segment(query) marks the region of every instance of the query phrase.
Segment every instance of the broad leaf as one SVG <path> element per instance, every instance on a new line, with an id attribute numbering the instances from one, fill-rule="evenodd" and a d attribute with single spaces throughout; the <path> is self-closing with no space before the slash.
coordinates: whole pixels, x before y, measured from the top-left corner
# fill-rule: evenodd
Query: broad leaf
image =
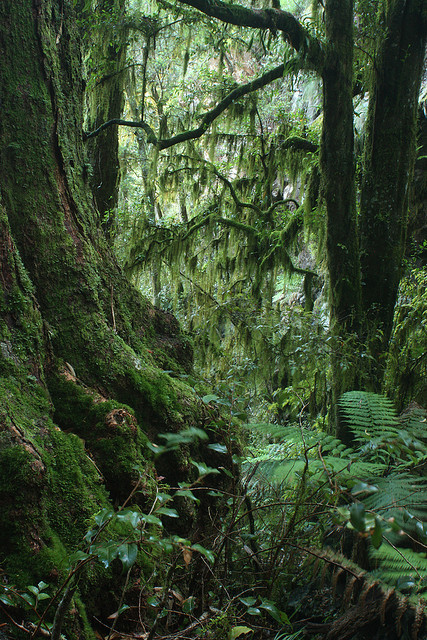
<path id="1" fill-rule="evenodd" d="M 228 636 L 228 640 L 233 640 L 249 633 L 252 633 L 252 629 L 246 626 L 237 626 L 232 628 L 229 632 Z"/>
<path id="2" fill-rule="evenodd" d="M 138 548 L 135 543 L 124 543 L 118 547 L 117 552 L 117 557 L 121 560 L 124 570 L 128 570 L 135 563 L 137 556 Z"/>

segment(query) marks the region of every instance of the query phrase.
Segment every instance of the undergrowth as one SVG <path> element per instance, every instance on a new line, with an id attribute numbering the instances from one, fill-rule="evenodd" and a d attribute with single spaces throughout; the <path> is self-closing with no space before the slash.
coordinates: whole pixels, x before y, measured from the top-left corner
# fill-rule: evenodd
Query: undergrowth
<path id="1" fill-rule="evenodd" d="M 205 431 L 193 428 L 174 434 L 164 434 L 151 448 L 157 458 L 183 449 L 194 468 L 194 480 L 173 487 L 165 485 L 163 478 L 156 478 L 157 488 L 145 511 L 137 504 L 138 484 L 119 509 L 104 509 L 94 516 L 80 547 L 70 554 L 67 578 L 59 587 L 48 583 L 48 577 L 41 575 L 38 584 L 19 589 L 5 580 L 0 586 L 0 609 L 9 626 L 30 639 L 39 633 L 59 640 L 67 611 L 78 601 L 79 582 L 87 569 L 97 564 L 114 573 L 123 586 L 114 611 L 97 631 L 103 638 L 124 637 L 131 626 L 146 640 L 181 637 L 227 640 L 269 637 L 283 640 L 300 637 L 307 617 L 303 601 L 316 573 L 307 569 L 307 557 L 339 570 L 334 579 L 346 572 L 360 579 L 354 567 L 347 569 L 346 557 L 361 565 L 373 585 L 384 584 L 383 610 L 392 603 L 389 588 L 400 590 L 418 603 L 427 590 L 427 484 L 423 474 L 427 459 L 426 412 L 415 406 L 398 419 L 390 402 L 385 397 L 363 392 L 349 392 L 339 400 L 340 416 L 353 438 L 351 447 L 305 420 L 301 412 L 297 423 L 285 425 L 265 423 L 246 425 L 247 438 L 236 416 L 242 416 L 235 398 L 225 399 L 213 394 L 202 397 L 213 424 Z M 192 506 L 204 509 L 205 526 L 212 534 L 202 539 L 179 536 L 174 523 Z M 193 461 L 189 452 L 194 445 L 208 449 L 212 465 Z M 222 442 L 210 441 L 216 428 L 224 434 Z M 242 440 L 250 441 L 242 456 Z M 351 586 L 348 597 L 357 597 Z M 215 480 L 228 477 L 228 484 Z"/>

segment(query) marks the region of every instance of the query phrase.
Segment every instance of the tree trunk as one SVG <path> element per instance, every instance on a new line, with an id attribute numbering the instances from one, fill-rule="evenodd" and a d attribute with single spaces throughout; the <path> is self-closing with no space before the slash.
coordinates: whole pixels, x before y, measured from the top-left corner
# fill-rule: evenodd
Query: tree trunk
<path id="1" fill-rule="evenodd" d="M 381 390 L 399 283 L 401 277 L 407 225 L 408 197 L 413 172 L 416 144 L 416 117 L 426 44 L 426 6 L 424 0 L 394 0 L 388 4 L 384 28 L 375 62 L 375 73 L 371 89 L 366 133 L 363 181 L 361 199 L 361 255 L 363 304 L 366 317 L 366 334 L 372 365 L 370 376 L 372 388 L 377 391 Z"/>
<path id="2" fill-rule="evenodd" d="M 124 105 L 124 88 L 126 76 L 126 50 L 127 30 L 123 21 L 124 0 L 103 0 L 96 4 L 96 11 L 82 12 L 83 24 L 95 19 L 95 24 L 84 41 L 90 51 L 88 81 L 86 94 L 87 108 L 87 130 L 92 131 L 108 120 L 121 117 Z M 118 151 L 118 126 L 111 126 L 96 137 L 89 140 L 87 146 L 92 169 L 90 181 L 103 228 L 108 238 L 115 235 L 116 212 L 120 174 Z"/>
<path id="3" fill-rule="evenodd" d="M 155 476 L 146 443 L 148 435 L 195 425 L 204 428 L 205 411 L 188 386 L 166 374 L 163 370 L 190 371 L 193 351 L 174 318 L 153 308 L 124 278 L 96 221 L 82 141 L 82 84 L 79 35 L 74 21 L 72 0 L 4 0 L 0 4 L 0 368 L 0 542 L 3 570 L 10 574 L 10 582 L 23 586 L 44 579 L 54 583 L 62 578 L 68 551 L 81 542 L 91 516 L 103 505 L 120 503 L 132 490 L 140 472 L 148 479 Z M 94 571 L 82 585 L 102 614 L 114 611 L 109 593 L 121 585 L 101 586 L 101 572 Z M 191 464 L 184 456 L 179 467 L 169 462 L 161 471 L 172 484 L 187 478 Z M 188 536 L 193 521 L 179 519 Z"/>
<path id="4" fill-rule="evenodd" d="M 327 0 L 325 7 L 327 50 L 323 73 L 323 105 L 324 111 L 320 158 L 323 196 L 326 204 L 327 218 L 327 254 L 329 278 L 329 296 L 332 330 L 336 339 L 332 356 L 333 396 L 333 407 L 341 393 L 357 386 L 358 366 L 345 372 L 342 364 L 345 354 L 341 349 L 342 341 L 359 334 L 361 313 L 360 272 L 357 230 L 356 225 L 354 146 L 353 125 L 353 2 L 349 0 Z M 339 435 L 339 428 L 336 417 L 331 416 Z"/>

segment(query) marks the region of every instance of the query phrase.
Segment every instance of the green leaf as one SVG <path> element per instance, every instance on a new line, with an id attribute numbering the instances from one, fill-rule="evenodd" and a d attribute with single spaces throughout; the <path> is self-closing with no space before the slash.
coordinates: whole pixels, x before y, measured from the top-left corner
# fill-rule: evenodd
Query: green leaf
<path id="1" fill-rule="evenodd" d="M 201 501 L 194 495 L 190 489 L 180 489 L 182 490 L 178 490 L 175 494 L 175 496 L 178 496 L 185 497 L 197 503 L 198 505 Z"/>
<path id="2" fill-rule="evenodd" d="M 406 576 L 399 578 L 396 583 L 396 587 L 399 591 L 406 592 L 411 590 L 415 587 L 416 583 L 412 577 L 411 577 Z"/>
<path id="3" fill-rule="evenodd" d="M 91 542 L 96 534 L 99 532 L 93 528 L 92 530 L 90 530 L 85 534 L 84 539 L 87 542 Z"/>
<path id="4" fill-rule="evenodd" d="M 128 523 L 134 528 L 137 528 L 140 523 L 141 519 L 141 514 L 135 510 L 129 509 L 124 509 L 123 511 L 117 514 L 117 520 Z"/>
<path id="5" fill-rule="evenodd" d="M 239 598 L 239 601 L 247 607 L 251 607 L 252 606 L 256 603 L 257 599 L 255 597 L 251 596 L 250 596 L 246 598 Z"/>
<path id="6" fill-rule="evenodd" d="M 422 542 L 426 543 L 427 538 L 426 534 L 425 527 L 420 521 L 417 521 L 415 525 L 415 529 Z"/>
<path id="7" fill-rule="evenodd" d="M 161 520 L 157 517 L 151 514 L 141 514 L 141 519 L 148 524 L 153 524 L 157 525 L 161 527 L 163 526 Z"/>
<path id="8" fill-rule="evenodd" d="M 228 640 L 235 640 L 235 639 L 252 632 L 252 629 L 246 626 L 236 626 L 231 629 L 228 634 Z"/>
<path id="9" fill-rule="evenodd" d="M 14 601 L 10 596 L 4 593 L 2 594 L 0 594 L 0 602 L 1 602 L 6 605 L 11 606 L 15 606 L 16 603 Z"/>
<path id="10" fill-rule="evenodd" d="M 158 445 L 150 442 L 147 442 L 147 446 L 154 454 L 158 456 L 164 453 L 169 450 L 168 447 L 162 445 Z"/>
<path id="11" fill-rule="evenodd" d="M 99 528 L 114 516 L 114 512 L 113 510 L 108 508 L 104 508 L 102 511 L 95 515 L 94 519 Z"/>
<path id="12" fill-rule="evenodd" d="M 169 508 L 165 507 L 161 507 L 155 511 L 157 514 L 164 515 L 173 518 L 179 518 L 179 516 L 178 512 L 174 509 Z"/>
<path id="13" fill-rule="evenodd" d="M 227 448 L 226 446 L 219 443 L 215 443 L 207 445 L 208 448 L 218 453 L 223 454 L 227 454 Z"/>
<path id="14" fill-rule="evenodd" d="M 162 503 L 166 503 L 172 499 L 171 495 L 168 493 L 162 492 L 160 492 L 156 494 L 156 498 L 157 502 Z"/>
<path id="15" fill-rule="evenodd" d="M 43 593 L 39 593 L 38 597 L 38 601 L 47 600 L 45 599 L 50 599 L 51 596 L 49 594 L 45 593 L 41 592 Z"/>
<path id="16" fill-rule="evenodd" d="M 351 493 L 354 495 L 358 495 L 362 494 L 369 495 L 378 491 L 379 490 L 377 486 L 368 484 L 364 482 L 358 482 L 352 489 Z"/>
<path id="17" fill-rule="evenodd" d="M 126 604 L 124 604 L 118 609 L 117 614 L 118 615 L 119 615 L 123 612 L 131 608 L 130 607 L 130 606 Z"/>
<path id="18" fill-rule="evenodd" d="M 381 546 L 382 542 L 382 528 L 381 524 L 377 518 L 375 518 L 375 526 L 372 532 L 371 539 L 373 546 L 377 549 Z"/>
<path id="19" fill-rule="evenodd" d="M 80 550 L 78 550 L 69 555 L 68 561 L 69 559 L 69 564 L 72 565 L 86 559 L 90 557 L 90 555 Z"/>
<path id="20" fill-rule="evenodd" d="M 350 506 L 349 510 L 350 516 L 350 521 L 352 525 L 356 530 L 360 532 L 364 532 L 366 528 L 365 509 L 364 505 L 361 503 L 355 503 Z"/>
<path id="21" fill-rule="evenodd" d="M 215 555 L 212 551 L 207 549 L 201 545 L 196 543 L 196 544 L 192 545 L 190 549 L 197 551 L 206 557 L 209 561 L 209 562 L 213 563 L 215 559 Z"/>
<path id="22" fill-rule="evenodd" d="M 196 599 L 194 596 L 190 596 L 184 601 L 182 605 L 182 609 L 183 613 L 191 613 L 194 609 L 196 601 Z"/>
<path id="23" fill-rule="evenodd" d="M 160 604 L 160 600 L 155 596 L 149 596 L 147 599 L 147 604 L 152 607 L 156 607 Z"/>
<path id="24" fill-rule="evenodd" d="M 183 444 L 193 443 L 196 439 L 207 440 L 209 437 L 204 430 L 195 427 L 191 427 L 177 433 L 165 433 L 159 434 L 159 438 L 166 440 L 166 446 L 168 450 L 174 449 Z"/>
<path id="25" fill-rule="evenodd" d="M 92 545 L 89 550 L 91 554 L 97 556 L 106 569 L 110 564 L 117 556 L 118 546 L 117 548 L 117 543 L 110 541 L 98 546 Z"/>
<path id="26" fill-rule="evenodd" d="M 218 469 L 210 467 L 206 464 L 202 462 L 200 462 L 192 461 L 192 464 L 197 468 L 199 475 L 199 477 L 205 476 L 211 474 L 218 474 L 220 473 Z"/>
<path id="27" fill-rule="evenodd" d="M 259 608 L 251 607 L 249 607 L 246 612 L 249 615 L 256 616 L 260 616 L 261 614 L 261 612 Z"/>
<path id="28" fill-rule="evenodd" d="M 35 601 L 29 594 L 25 594 L 25 593 L 21 595 L 22 599 L 26 601 L 30 606 L 34 607 L 35 605 Z"/>
<path id="29" fill-rule="evenodd" d="M 43 581 L 40 581 L 37 586 L 40 591 L 44 590 L 48 585 L 48 584 Z"/>
<path id="30" fill-rule="evenodd" d="M 278 609 L 275 604 L 271 601 L 267 600 L 262 600 L 262 603 L 258 606 L 268 612 L 273 619 L 282 624 L 290 624 L 290 621 L 286 613 Z"/>
<path id="31" fill-rule="evenodd" d="M 218 396 L 214 394 L 208 394 L 210 395 L 205 395 L 202 399 L 202 401 L 206 404 L 208 404 L 212 402 L 215 402 L 220 399 L 219 396 Z"/>
<path id="32" fill-rule="evenodd" d="M 36 587 L 32 585 L 28 585 L 30 586 L 27 586 L 27 590 L 36 596 L 38 596 L 39 592 L 39 589 Z"/>
<path id="33" fill-rule="evenodd" d="M 131 566 L 135 563 L 137 556 L 138 548 L 135 543 L 124 543 L 118 547 L 117 552 L 117 557 L 121 560 L 124 570 L 129 570 Z"/>

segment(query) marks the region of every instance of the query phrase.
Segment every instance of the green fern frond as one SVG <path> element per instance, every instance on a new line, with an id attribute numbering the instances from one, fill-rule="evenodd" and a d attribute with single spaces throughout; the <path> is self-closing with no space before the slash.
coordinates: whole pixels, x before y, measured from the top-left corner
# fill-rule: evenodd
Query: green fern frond
<path id="1" fill-rule="evenodd" d="M 322 431 L 301 429 L 296 425 L 276 425 L 268 423 L 250 424 L 250 430 L 276 441 L 258 447 L 257 454 L 250 461 L 250 465 L 258 464 L 258 473 L 269 479 L 272 484 L 279 484 L 289 481 L 294 481 L 300 477 L 306 464 L 306 451 L 309 462 L 309 471 L 311 478 L 324 479 L 326 466 L 327 471 L 333 475 L 338 474 L 341 480 L 373 478 L 379 477 L 385 471 L 385 466 L 380 463 L 361 460 L 358 452 L 346 446 L 338 439 Z"/>
<path id="2" fill-rule="evenodd" d="M 369 392 L 355 391 L 350 391 L 341 396 L 338 403 L 340 413 L 344 421 L 353 433 L 356 442 L 363 443 L 374 438 L 387 436 L 388 437 L 395 437 L 398 435 L 399 425 L 398 420 L 391 402 L 387 397 L 377 394 Z"/>
<path id="3" fill-rule="evenodd" d="M 410 512 L 411 516 L 422 519 L 427 519 L 427 483 L 425 478 L 415 476 L 409 473 L 397 473 L 393 472 L 385 477 L 379 478 L 370 478 L 369 480 L 377 486 L 378 491 L 370 495 L 363 500 L 366 508 L 386 517 L 394 517 L 399 520 L 402 527 L 404 527 L 403 518 L 405 512 Z"/>
<path id="4" fill-rule="evenodd" d="M 427 558 L 425 553 L 421 553 L 408 549 L 398 549 L 388 544 L 383 544 L 378 550 L 372 549 L 371 554 L 371 559 L 378 563 L 379 569 L 374 571 L 382 580 L 398 587 L 402 584 L 403 580 L 408 583 L 413 581 L 415 586 L 419 585 L 422 591 L 426 592 L 427 586 L 421 586 L 427 582 Z"/>

